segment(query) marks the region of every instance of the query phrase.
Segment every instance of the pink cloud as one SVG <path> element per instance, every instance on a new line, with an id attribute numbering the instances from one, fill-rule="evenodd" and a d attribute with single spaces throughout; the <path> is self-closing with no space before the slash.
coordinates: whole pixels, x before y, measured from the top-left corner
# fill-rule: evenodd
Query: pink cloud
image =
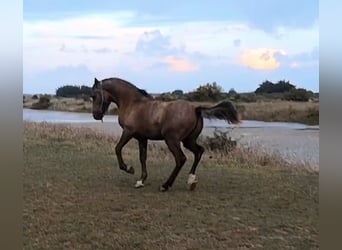
<path id="1" fill-rule="evenodd" d="M 179 58 L 177 58 L 173 56 L 168 56 L 163 59 L 163 62 L 169 65 L 169 69 L 172 71 L 183 72 L 189 72 L 198 70 L 199 67 L 196 65 L 185 59 Z"/>
<path id="2" fill-rule="evenodd" d="M 275 49 L 260 48 L 256 49 L 250 49 L 243 52 L 240 56 L 240 61 L 243 65 L 259 70 L 271 70 L 276 69 L 280 67 L 280 63 L 275 56 L 280 54 L 281 55 L 286 55 L 286 51 L 279 49 Z"/>

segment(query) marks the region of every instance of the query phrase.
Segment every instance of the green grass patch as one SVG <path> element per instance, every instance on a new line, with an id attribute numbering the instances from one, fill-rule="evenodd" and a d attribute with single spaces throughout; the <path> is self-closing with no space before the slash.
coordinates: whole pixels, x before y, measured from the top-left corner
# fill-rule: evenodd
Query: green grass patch
<path id="1" fill-rule="evenodd" d="M 23 216 L 23 229 L 24 249 L 212 249 L 251 248 L 274 249 L 318 249 L 318 174 L 295 166 L 290 166 L 275 156 L 268 156 L 249 149 L 236 149 L 229 153 L 206 151 L 197 172 L 199 182 L 195 191 L 189 191 L 186 181 L 193 157 L 187 152 L 188 160 L 169 192 L 163 193 L 158 191 L 159 185 L 163 183 L 172 171 L 174 162 L 171 154 L 163 143 L 149 143 L 147 164 L 149 174 L 145 188 L 135 189 L 133 185 L 140 175 L 137 142 L 131 141 L 124 149 L 123 156 L 127 163 L 132 164 L 136 170 L 134 177 L 119 170 L 114 153 L 114 148 L 118 138 L 97 133 L 89 129 L 77 129 L 61 125 L 37 124 L 24 122 L 24 161 L 23 184 L 24 195 Z"/>

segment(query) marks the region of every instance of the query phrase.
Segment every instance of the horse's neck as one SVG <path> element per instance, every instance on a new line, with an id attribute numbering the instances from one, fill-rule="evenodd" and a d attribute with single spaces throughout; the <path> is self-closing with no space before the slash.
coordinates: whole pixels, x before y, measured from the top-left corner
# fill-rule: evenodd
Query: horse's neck
<path id="1" fill-rule="evenodd" d="M 136 88 L 132 86 L 128 86 L 123 83 L 117 83 L 114 85 L 110 86 L 108 85 L 103 87 L 107 89 L 107 91 L 112 95 L 113 103 L 114 101 L 120 110 L 121 107 L 121 109 L 132 105 L 132 104 L 140 101 L 146 99 L 146 97 L 140 94 L 139 93 Z"/>
<path id="2" fill-rule="evenodd" d="M 144 96 L 139 95 L 135 90 L 136 89 L 128 89 L 130 90 L 120 91 L 117 94 L 117 99 L 118 101 L 117 106 L 121 108 L 129 107 L 130 106 L 139 101 L 144 99 Z"/>

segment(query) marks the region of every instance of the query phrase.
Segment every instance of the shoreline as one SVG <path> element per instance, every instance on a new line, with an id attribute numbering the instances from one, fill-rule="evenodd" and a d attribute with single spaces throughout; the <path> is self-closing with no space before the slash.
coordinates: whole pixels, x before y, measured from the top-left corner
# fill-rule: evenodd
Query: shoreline
<path id="1" fill-rule="evenodd" d="M 312 170 L 319 171 L 319 129 L 298 129 L 276 128 L 242 128 L 234 127 L 230 133 L 231 137 L 238 141 L 238 145 L 245 147 L 257 148 L 268 154 L 279 154 L 284 159 L 290 163 L 299 163 Z M 118 123 L 106 121 L 108 122 L 90 123 L 70 123 L 66 122 L 60 124 L 68 125 L 74 127 L 85 127 L 93 129 L 98 132 L 99 132 L 115 136 L 120 136 L 122 130 Z M 203 136 L 211 136 L 215 128 L 211 127 L 204 127 L 201 134 Z"/>

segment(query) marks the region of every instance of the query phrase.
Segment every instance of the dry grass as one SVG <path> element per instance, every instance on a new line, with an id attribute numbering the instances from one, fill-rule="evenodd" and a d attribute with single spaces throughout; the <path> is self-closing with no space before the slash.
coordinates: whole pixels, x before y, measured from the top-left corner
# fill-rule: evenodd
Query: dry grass
<path id="1" fill-rule="evenodd" d="M 253 120 L 270 121 L 293 122 L 297 122 L 307 124 L 315 125 L 319 124 L 319 103 L 315 102 L 305 102 L 279 101 L 275 100 L 275 101 L 264 102 L 246 103 L 239 103 L 239 105 L 243 105 L 245 110 L 242 115 L 244 120 Z"/>
<path id="2" fill-rule="evenodd" d="M 269 156 L 247 149 L 238 149 L 228 154 L 222 154 L 218 152 L 206 152 L 197 170 L 199 181 L 196 191 L 190 192 L 186 184 L 189 162 L 184 167 L 170 192 L 162 193 L 157 191 L 159 186 L 169 175 L 173 167 L 173 158 L 164 145 L 159 143 L 150 143 L 148 153 L 148 167 L 149 175 L 146 186 L 141 189 L 134 189 L 133 185 L 138 177 L 119 171 L 114 154 L 114 147 L 117 139 L 85 128 L 76 129 L 61 125 L 37 124 L 24 122 L 24 162 L 23 185 L 24 193 L 23 226 L 24 249 L 222 249 L 251 248 L 274 249 L 318 249 L 318 174 L 298 169 L 292 168 L 275 156 Z M 132 140 L 124 151 L 124 158 L 140 172 L 137 145 Z M 192 161 L 192 156 L 187 153 L 188 161 Z"/>

